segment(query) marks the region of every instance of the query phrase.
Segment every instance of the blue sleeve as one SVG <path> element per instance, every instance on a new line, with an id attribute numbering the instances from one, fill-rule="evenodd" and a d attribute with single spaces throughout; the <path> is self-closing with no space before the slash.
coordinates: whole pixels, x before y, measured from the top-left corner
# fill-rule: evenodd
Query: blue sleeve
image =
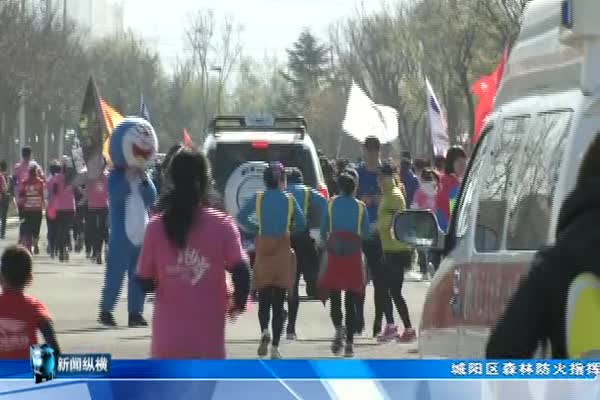
<path id="1" fill-rule="evenodd" d="M 362 221 L 361 234 L 362 237 L 366 239 L 370 236 L 370 222 L 369 213 L 367 207 L 364 207 L 364 213 Z"/>
<path id="2" fill-rule="evenodd" d="M 327 240 L 329 231 L 329 217 L 330 219 L 328 207 L 325 207 L 323 212 L 322 214 L 320 232 L 321 238 L 324 243 Z"/>
<path id="3" fill-rule="evenodd" d="M 146 175 L 145 180 L 141 187 L 141 191 L 142 197 L 146 207 L 149 208 L 155 204 L 157 195 L 156 188 L 152 180 Z"/>
<path id="4" fill-rule="evenodd" d="M 327 206 L 327 199 L 314 189 L 311 188 L 311 204 L 315 204 L 318 208 L 321 214 L 326 210 Z"/>
<path id="5" fill-rule="evenodd" d="M 295 232 L 305 232 L 307 225 L 306 218 L 302 209 L 299 205 L 295 198 L 292 195 L 294 209 L 293 214 L 293 222 L 294 220 L 293 228 Z"/>
<path id="6" fill-rule="evenodd" d="M 256 207 L 257 195 L 255 194 L 244 203 L 237 216 L 238 223 L 242 226 L 242 228 L 248 232 L 252 233 L 257 232 L 258 228 L 255 223 L 250 220 L 251 215 L 256 212 Z"/>

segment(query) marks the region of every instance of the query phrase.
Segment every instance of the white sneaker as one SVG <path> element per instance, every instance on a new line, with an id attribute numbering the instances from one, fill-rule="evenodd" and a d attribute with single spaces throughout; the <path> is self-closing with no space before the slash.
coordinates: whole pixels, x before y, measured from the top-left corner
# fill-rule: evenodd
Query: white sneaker
<path id="1" fill-rule="evenodd" d="M 257 353 L 259 357 L 265 357 L 268 353 L 268 347 L 271 342 L 271 337 L 269 332 L 267 331 L 266 331 L 262 333 Z"/>
<path id="2" fill-rule="evenodd" d="M 271 348 L 271 359 L 275 360 L 280 359 L 282 358 L 278 348 L 279 347 L 273 346 Z"/>

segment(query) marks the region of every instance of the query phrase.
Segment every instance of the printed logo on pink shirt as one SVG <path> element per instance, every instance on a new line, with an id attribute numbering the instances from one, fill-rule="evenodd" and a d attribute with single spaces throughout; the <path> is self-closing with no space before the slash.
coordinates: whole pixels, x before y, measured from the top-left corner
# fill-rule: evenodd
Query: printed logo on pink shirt
<path id="1" fill-rule="evenodd" d="M 166 269 L 167 273 L 171 275 L 178 276 L 180 279 L 188 281 L 193 286 L 197 285 L 210 267 L 210 263 L 206 257 L 200 255 L 196 249 L 187 247 L 186 249 L 178 251 L 177 261 L 176 265 L 169 265 Z"/>

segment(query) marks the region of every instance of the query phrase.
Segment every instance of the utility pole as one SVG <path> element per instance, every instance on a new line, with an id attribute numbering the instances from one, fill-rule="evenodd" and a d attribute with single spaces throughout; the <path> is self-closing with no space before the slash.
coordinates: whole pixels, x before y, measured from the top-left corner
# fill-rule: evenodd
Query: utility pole
<path id="1" fill-rule="evenodd" d="M 19 125 L 19 144 L 21 148 L 26 146 L 26 131 L 25 127 L 26 119 L 25 105 L 26 99 L 25 100 L 26 95 L 26 91 L 25 80 L 23 79 L 20 96 L 20 103 L 18 115 Z"/>

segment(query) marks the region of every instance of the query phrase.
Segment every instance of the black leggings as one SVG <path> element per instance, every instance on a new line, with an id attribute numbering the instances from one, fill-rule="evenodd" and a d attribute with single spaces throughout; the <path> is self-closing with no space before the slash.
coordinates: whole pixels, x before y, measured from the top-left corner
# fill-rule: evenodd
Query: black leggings
<path id="1" fill-rule="evenodd" d="M 353 343 L 354 335 L 357 328 L 357 312 L 356 314 L 357 304 L 363 296 L 352 292 L 344 291 L 344 298 L 346 334 L 346 343 Z M 330 316 L 334 326 L 338 330 L 342 328 L 343 323 L 342 302 L 342 292 L 335 292 L 330 295 Z"/>
<path id="2" fill-rule="evenodd" d="M 70 243 L 70 231 L 72 227 L 74 219 L 74 211 L 70 210 L 58 210 L 56 213 L 55 226 L 57 250 L 62 254 L 66 253 L 67 248 Z"/>
<path id="3" fill-rule="evenodd" d="M 387 324 L 394 324 L 393 308 L 387 287 L 384 267 L 383 252 L 380 239 L 378 235 L 363 242 L 363 249 L 369 269 L 371 273 L 374 289 L 375 317 L 373 330 L 373 334 L 376 335 L 381 331 L 383 315 Z M 362 311 L 359 315 L 362 316 Z"/>
<path id="4" fill-rule="evenodd" d="M 386 253 L 384 257 L 385 263 L 385 281 L 387 285 L 387 291 L 389 296 L 395 305 L 405 328 L 407 329 L 412 327 L 408 310 L 407 304 L 402 294 L 402 290 L 406 266 L 411 264 L 412 258 L 412 252 L 406 251 L 407 252 Z"/>
<path id="5" fill-rule="evenodd" d="M 8 195 L 0 194 L 0 238 L 4 238 L 5 237 L 6 229 L 6 225 L 10 201 L 10 197 Z"/>
<path id="6" fill-rule="evenodd" d="M 26 238 L 28 244 L 31 245 L 33 241 L 39 238 L 40 231 L 42 218 L 42 210 L 32 211 L 27 211 L 23 210 L 21 214 L 23 219 L 22 226 L 22 234 L 23 238 Z"/>
<path id="7" fill-rule="evenodd" d="M 273 311 L 272 326 L 272 342 L 273 346 L 278 346 L 280 342 L 284 321 L 284 304 L 286 297 L 286 289 L 282 288 L 271 287 L 267 288 L 261 289 L 258 292 L 259 307 L 258 312 L 260 327 L 262 332 L 268 330 L 271 311 Z"/>
<path id="8" fill-rule="evenodd" d="M 90 251 L 96 256 L 100 255 L 103 244 L 107 242 L 108 238 L 108 211 L 107 207 L 102 209 L 88 209 L 86 217 L 85 224 L 86 234 L 85 232 L 86 244 L 89 240 Z"/>
<path id="9" fill-rule="evenodd" d="M 297 272 L 293 296 L 288 296 L 288 308 L 289 314 L 287 328 L 287 333 L 295 333 L 296 324 L 299 306 L 299 289 L 300 277 L 303 276 L 306 286 L 307 296 L 316 296 L 316 283 L 318 272 L 318 258 L 314 242 L 307 231 L 301 234 L 292 236 L 292 248 L 294 249 L 297 259 Z"/>

